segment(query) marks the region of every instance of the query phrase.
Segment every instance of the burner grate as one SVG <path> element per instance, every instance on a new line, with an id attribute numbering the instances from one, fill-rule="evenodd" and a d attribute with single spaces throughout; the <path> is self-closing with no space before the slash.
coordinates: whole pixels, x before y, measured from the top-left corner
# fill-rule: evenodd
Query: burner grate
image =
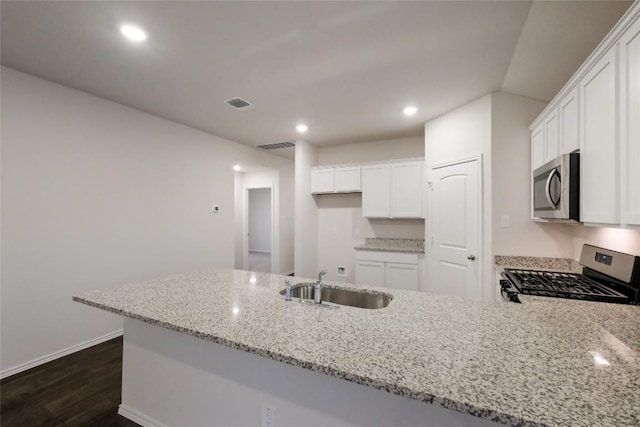
<path id="1" fill-rule="evenodd" d="M 545 271 L 506 269 L 509 277 L 513 279 L 514 284 L 522 294 L 590 300 L 617 302 L 624 302 L 629 297 L 611 288 L 579 274 L 573 273 Z"/>

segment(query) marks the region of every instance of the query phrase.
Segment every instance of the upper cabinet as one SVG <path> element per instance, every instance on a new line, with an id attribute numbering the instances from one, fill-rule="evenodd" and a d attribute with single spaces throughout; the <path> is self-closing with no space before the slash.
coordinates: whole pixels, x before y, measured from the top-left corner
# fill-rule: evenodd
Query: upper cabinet
<path id="1" fill-rule="evenodd" d="M 398 162 L 362 166 L 362 181 L 363 200 L 362 211 L 364 217 L 375 218 L 423 218 L 422 182 L 424 161 L 404 161 Z"/>
<path id="2" fill-rule="evenodd" d="M 621 207 L 620 218 L 622 224 L 633 225 L 640 225 L 640 18 L 636 18 L 634 22 L 622 36 L 619 43 L 620 107 L 620 121 L 621 187 Z"/>
<path id="3" fill-rule="evenodd" d="M 544 124 L 543 123 L 538 126 L 532 131 L 531 141 L 532 145 L 532 168 L 535 169 L 543 165 L 546 159 L 545 154 Z"/>
<path id="4" fill-rule="evenodd" d="M 580 215 L 581 221 L 606 224 L 615 224 L 619 223 L 618 182 L 618 146 L 616 138 L 616 107 L 617 103 L 616 82 L 617 75 L 614 49 L 612 49 L 591 67 L 579 84 L 582 116 L 582 136 L 580 146 L 580 166 L 581 198 Z"/>
<path id="5" fill-rule="evenodd" d="M 531 126 L 531 153 L 532 171 L 559 155 L 580 149 L 580 221 L 586 223 L 610 225 L 640 226 L 640 135 L 640 2 L 636 1 L 607 36 Z"/>
<path id="6" fill-rule="evenodd" d="M 311 192 L 314 194 L 331 193 L 335 192 L 334 175 L 335 177 L 334 168 L 332 167 L 327 167 L 325 168 L 313 168 L 311 172 Z"/>
<path id="7" fill-rule="evenodd" d="M 539 167 L 563 154 L 567 154 L 579 150 L 578 95 L 577 89 L 560 102 L 558 106 L 547 113 L 544 118 L 531 131 L 532 163 L 532 169 L 534 170 Z"/>
<path id="8" fill-rule="evenodd" d="M 558 110 L 553 110 L 546 118 L 544 122 L 545 144 L 545 162 L 558 157 L 560 149 L 559 136 L 559 127 Z"/>
<path id="9" fill-rule="evenodd" d="M 392 177 L 390 164 L 376 164 L 362 167 L 363 190 L 362 203 L 362 211 L 363 217 L 389 217 L 391 214 L 391 181 Z"/>
<path id="10" fill-rule="evenodd" d="M 357 192 L 361 192 L 361 170 L 360 166 L 331 166 L 329 167 L 320 167 L 312 168 L 311 173 L 311 190 L 312 194 L 342 193 Z"/>
<path id="11" fill-rule="evenodd" d="M 565 154 L 573 152 L 580 149 L 579 138 L 579 116 L 578 93 L 578 89 L 577 87 L 568 94 L 560 103 L 559 107 L 560 133 L 560 137 L 559 141 L 560 145 L 560 154 Z"/>

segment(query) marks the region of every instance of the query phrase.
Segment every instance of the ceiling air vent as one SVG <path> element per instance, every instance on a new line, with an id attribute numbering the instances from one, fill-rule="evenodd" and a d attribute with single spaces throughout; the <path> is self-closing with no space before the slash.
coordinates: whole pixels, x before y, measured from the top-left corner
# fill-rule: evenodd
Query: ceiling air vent
<path id="1" fill-rule="evenodd" d="M 294 147 L 295 143 L 292 141 L 284 141 L 282 142 L 275 143 L 269 144 L 259 145 L 256 147 L 266 150 L 280 149 L 285 148 Z"/>
<path id="2" fill-rule="evenodd" d="M 243 99 L 239 98 L 233 98 L 225 101 L 227 104 L 237 109 L 243 110 L 252 108 L 255 106 Z"/>

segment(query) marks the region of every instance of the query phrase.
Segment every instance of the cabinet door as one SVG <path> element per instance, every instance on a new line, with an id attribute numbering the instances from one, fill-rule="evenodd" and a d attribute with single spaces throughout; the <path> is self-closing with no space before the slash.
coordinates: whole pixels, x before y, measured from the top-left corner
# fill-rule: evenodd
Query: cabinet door
<path id="1" fill-rule="evenodd" d="M 423 218 L 423 212 L 422 188 L 423 182 L 422 176 L 423 162 L 417 161 L 415 162 L 404 162 L 392 164 L 392 185 L 391 192 L 392 196 L 391 209 L 391 217 L 396 218 Z"/>
<path id="2" fill-rule="evenodd" d="M 312 169 L 311 174 L 311 192 L 315 194 L 318 193 L 330 193 L 334 192 L 334 168 L 319 168 L 317 169 Z"/>
<path id="3" fill-rule="evenodd" d="M 618 142 L 616 138 L 616 114 L 617 106 L 615 49 L 611 49 L 608 53 L 592 66 L 580 83 L 581 125 L 582 130 L 581 153 L 580 217 L 583 222 L 614 224 L 619 223 L 619 201 Z"/>
<path id="4" fill-rule="evenodd" d="M 579 149 L 579 120 L 578 97 L 578 88 L 576 87 L 573 91 L 562 100 L 559 107 L 560 133 L 560 154 L 567 154 Z"/>
<path id="5" fill-rule="evenodd" d="M 552 160 L 559 156 L 559 129 L 558 110 L 556 109 L 547 116 L 544 121 L 545 137 L 545 150 L 544 163 Z"/>
<path id="6" fill-rule="evenodd" d="M 544 122 L 538 126 L 539 127 L 534 128 L 531 135 L 532 153 L 532 171 L 541 166 L 545 163 L 545 154 L 544 131 Z"/>
<path id="7" fill-rule="evenodd" d="M 358 165 L 354 167 L 335 167 L 335 192 L 361 192 L 361 169 Z"/>
<path id="8" fill-rule="evenodd" d="M 386 286 L 392 288 L 419 291 L 419 273 L 418 266 L 414 264 L 388 263 L 385 265 L 386 269 Z"/>
<path id="9" fill-rule="evenodd" d="M 356 283 L 362 285 L 384 287 L 385 285 L 385 265 L 383 262 L 358 260 L 356 263 Z"/>
<path id="10" fill-rule="evenodd" d="M 621 223 L 628 225 L 640 225 L 640 17 L 622 36 L 620 40 L 620 116 L 621 131 L 620 135 L 621 161 Z"/>
<path id="11" fill-rule="evenodd" d="M 362 167 L 362 213 L 363 217 L 377 217 L 388 218 L 390 215 L 390 204 L 391 200 L 390 196 L 391 186 L 391 167 L 388 163 L 387 164 L 371 165 Z"/>

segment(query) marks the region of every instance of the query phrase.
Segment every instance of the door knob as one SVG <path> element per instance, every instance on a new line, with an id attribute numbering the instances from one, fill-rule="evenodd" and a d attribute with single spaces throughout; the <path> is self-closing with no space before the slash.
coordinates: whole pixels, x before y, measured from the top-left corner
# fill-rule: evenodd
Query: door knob
<path id="1" fill-rule="evenodd" d="M 468 259 L 472 261 L 473 261 L 477 258 L 476 257 L 475 255 L 468 255 L 467 258 Z"/>

